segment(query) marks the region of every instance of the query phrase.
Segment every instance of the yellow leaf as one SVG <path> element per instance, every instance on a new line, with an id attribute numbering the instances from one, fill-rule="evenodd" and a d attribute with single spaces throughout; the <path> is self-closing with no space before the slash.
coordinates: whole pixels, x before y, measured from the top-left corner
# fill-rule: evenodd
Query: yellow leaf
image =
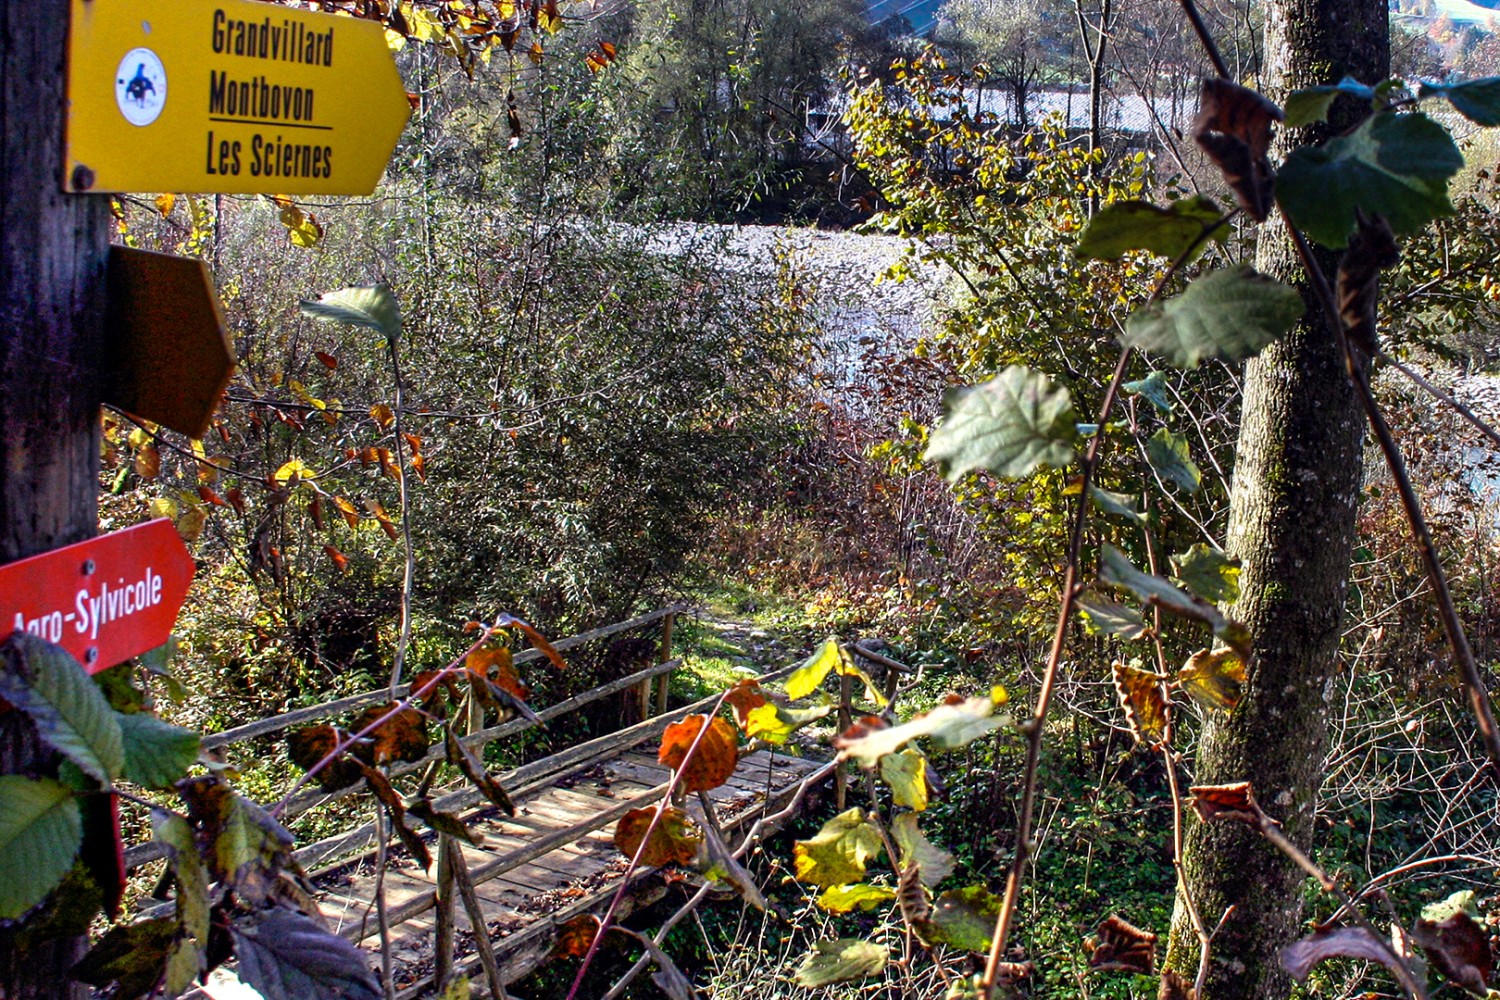
<path id="1" fill-rule="evenodd" d="M 155 203 L 158 210 L 162 217 L 166 217 L 170 215 L 175 205 L 176 195 L 169 193 L 164 193 L 155 198 Z"/>
<path id="2" fill-rule="evenodd" d="M 281 485 L 286 485 L 291 482 L 294 476 L 300 481 L 312 480 L 316 478 L 316 473 L 299 459 L 294 458 L 281 466 L 274 475 L 275 481 Z"/>
<path id="3" fill-rule="evenodd" d="M 370 408 L 370 416 L 383 428 L 389 428 L 394 422 L 395 416 L 393 410 L 387 405 L 383 403 L 377 403 Z"/>

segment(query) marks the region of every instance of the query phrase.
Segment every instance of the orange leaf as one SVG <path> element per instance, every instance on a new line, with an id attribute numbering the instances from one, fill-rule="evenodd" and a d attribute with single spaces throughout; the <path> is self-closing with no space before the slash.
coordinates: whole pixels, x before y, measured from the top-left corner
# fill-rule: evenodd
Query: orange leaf
<path id="1" fill-rule="evenodd" d="M 402 708 L 367 735 L 372 743 L 356 749 L 356 754 L 369 763 L 382 764 L 395 760 L 414 761 L 422 759 L 429 747 L 423 716 L 416 709 Z M 354 732 L 360 732 L 396 707 L 393 703 L 369 708 L 352 723 Z"/>
<path id="2" fill-rule="evenodd" d="M 245 513 L 245 508 L 243 494 L 241 490 L 237 487 L 232 487 L 226 494 L 226 499 L 240 517 L 244 517 Z"/>
<path id="3" fill-rule="evenodd" d="M 1192 796 L 1192 806 L 1204 821 L 1222 820 L 1240 822 L 1258 828 L 1264 815 L 1254 798 L 1250 782 L 1239 782 L 1224 785 L 1191 787 L 1189 791 Z"/>
<path id="4" fill-rule="evenodd" d="M 445 692 L 456 703 L 461 699 L 452 674 L 445 675 L 424 694 L 419 696 L 418 692 L 427 687 L 442 672 L 434 670 L 420 672 L 413 677 L 410 686 L 411 694 L 425 710 L 434 711 L 442 707 Z"/>
<path id="5" fill-rule="evenodd" d="M 1167 704 L 1161 692 L 1162 678 L 1155 674 L 1115 660 L 1112 670 L 1113 683 L 1129 726 L 1137 741 L 1153 745 L 1160 743 L 1165 736 L 1168 718 Z"/>
<path id="6" fill-rule="evenodd" d="M 288 754 L 292 762 L 305 771 L 310 770 L 332 752 L 347 734 L 330 725 L 321 724 L 288 733 Z M 361 764 L 342 755 L 319 771 L 314 780 L 326 791 L 339 790 L 357 782 L 361 776 Z"/>
<path id="7" fill-rule="evenodd" d="M 385 509 L 379 502 L 372 499 L 365 499 L 365 505 L 367 510 L 377 521 L 390 539 L 394 540 L 398 538 L 398 530 Z"/>
<path id="8" fill-rule="evenodd" d="M 417 473 L 420 481 L 425 483 L 426 479 L 425 468 L 425 458 L 420 454 L 414 454 L 411 460 L 412 467 Z"/>
<path id="9" fill-rule="evenodd" d="M 198 486 L 198 493 L 201 500 L 205 503 L 217 506 L 226 506 L 225 502 L 217 493 L 207 486 Z"/>
<path id="10" fill-rule="evenodd" d="M 768 703 L 766 698 L 761 694 L 758 681 L 752 678 L 748 678 L 739 682 L 726 693 L 724 701 L 731 709 L 742 731 L 747 729 L 750 712 Z"/>
<path id="11" fill-rule="evenodd" d="M 347 573 L 349 570 L 349 560 L 343 553 L 331 544 L 325 544 L 324 547 L 325 552 L 334 563 L 338 570 Z"/>
<path id="12" fill-rule="evenodd" d="M 734 771 L 738 761 L 738 749 L 735 731 L 728 721 L 720 717 L 713 718 L 691 758 L 687 757 L 688 751 L 707 721 L 704 715 L 694 714 L 679 722 L 668 726 L 663 734 L 658 762 L 681 772 L 679 787 L 689 793 L 711 790 L 723 784 Z"/>
<path id="13" fill-rule="evenodd" d="M 385 448 L 377 448 L 377 454 L 383 474 L 387 475 L 391 479 L 399 481 L 401 478 L 401 470 L 393 463 L 391 451 Z"/>
<path id="14" fill-rule="evenodd" d="M 382 403 L 377 403 L 372 406 L 369 411 L 371 416 L 381 428 L 389 428 L 394 422 L 394 413 L 389 405 Z"/>
<path id="15" fill-rule="evenodd" d="M 1096 929 L 1096 939 L 1090 951 L 1089 964 L 1090 969 L 1126 971 L 1149 976 L 1154 974 L 1154 953 L 1157 935 L 1133 926 L 1117 915 L 1110 915 Z"/>
<path id="16" fill-rule="evenodd" d="M 324 522 L 322 508 L 322 498 L 315 495 L 309 505 L 309 512 L 313 520 L 316 529 L 320 531 L 324 530 Z"/>
<path id="17" fill-rule="evenodd" d="M 629 811 L 618 821 L 613 843 L 628 857 L 634 858 L 645 842 L 640 855 L 640 863 L 649 866 L 657 866 L 673 863 L 688 865 L 696 861 L 703 835 L 695 823 L 682 811 L 674 807 L 667 807 L 649 837 L 645 839 L 656 809 L 649 807 Z"/>
<path id="18" fill-rule="evenodd" d="M 356 508 L 350 501 L 342 497 L 335 496 L 332 501 L 351 529 L 357 528 L 360 518 Z"/>
<path id="19" fill-rule="evenodd" d="M 147 444 L 135 452 L 134 467 L 136 474 L 143 479 L 151 480 L 157 478 L 161 469 L 161 456 L 155 445 Z"/>
<path id="20" fill-rule="evenodd" d="M 559 931 L 549 958 L 558 958 L 562 957 L 581 958 L 587 954 L 601 925 L 599 918 L 592 914 L 581 914 L 563 925 Z"/>
<path id="21" fill-rule="evenodd" d="M 315 357 L 330 370 L 335 370 L 338 366 L 338 362 L 337 358 L 330 354 L 322 351 L 315 351 Z"/>
<path id="22" fill-rule="evenodd" d="M 541 651 L 552 663 L 558 670 L 566 670 L 567 664 L 561 655 L 539 631 L 525 621 L 510 615 L 501 615 L 497 621 L 497 627 L 514 627 L 521 631 L 534 647 Z"/>

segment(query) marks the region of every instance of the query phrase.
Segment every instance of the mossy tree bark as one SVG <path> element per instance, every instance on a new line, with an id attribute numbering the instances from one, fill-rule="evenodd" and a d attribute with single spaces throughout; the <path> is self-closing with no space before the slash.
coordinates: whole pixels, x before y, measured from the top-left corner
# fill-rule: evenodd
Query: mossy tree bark
<path id="1" fill-rule="evenodd" d="M 1336 666 L 1360 485 L 1363 418 L 1334 341 L 1282 225 L 1276 221 L 1262 229 L 1257 268 L 1303 289 L 1307 316 L 1294 332 L 1247 365 L 1227 548 L 1243 560 L 1241 597 L 1234 612 L 1254 633 L 1245 699 L 1229 717 L 1209 722 L 1197 755 L 1194 783 L 1252 782 L 1259 801 L 1297 844 L 1310 844 L 1326 740 L 1326 689 Z M 1188 830 L 1185 853 L 1186 884 L 1210 929 L 1231 904 L 1236 908 L 1214 942 L 1204 1000 L 1263 1000 L 1287 995 L 1291 984 L 1279 961 L 1279 950 L 1299 934 L 1303 875 L 1248 827 L 1194 823 Z M 1269 0 L 1267 9 L 1265 91 L 1275 101 L 1299 87 L 1336 82 L 1347 75 L 1373 84 L 1388 75 L 1387 0 Z M 1167 964 L 1192 980 L 1197 968 L 1198 946 L 1179 898 Z M 1287 137 L 1296 145 L 1342 131 L 1368 110 L 1342 99 L 1325 134 L 1301 130 Z M 1321 261 L 1330 276 L 1336 260 L 1330 254 Z"/>
<path id="2" fill-rule="evenodd" d="M 105 198 L 61 193 L 69 0 L 29 0 L 0 4 L 0 47 L 5 69 L 0 76 L 0 564 L 88 538 L 97 531 L 100 382 L 99 366 L 110 216 Z M 86 995 L 66 975 L 86 944 L 84 937 L 38 930 L 34 920 L 0 930 L 0 996 L 12 1000 L 55 1000 Z M 37 773 L 54 769 L 53 758 L 15 711 L 0 718 L 0 773 Z M 12 630 L 8 623 L 0 622 L 0 639 Z"/>

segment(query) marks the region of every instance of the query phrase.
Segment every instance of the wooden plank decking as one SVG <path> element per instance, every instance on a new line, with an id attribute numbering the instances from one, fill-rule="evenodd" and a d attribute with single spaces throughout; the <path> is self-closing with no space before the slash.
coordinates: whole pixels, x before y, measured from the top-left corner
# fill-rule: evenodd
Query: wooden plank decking
<path id="1" fill-rule="evenodd" d="M 671 773 L 655 761 L 654 744 L 639 746 L 520 797 L 514 819 L 491 808 L 474 812 L 471 827 L 483 835 L 483 847 L 462 846 L 505 982 L 513 982 L 530 972 L 548 953 L 558 925 L 581 913 L 605 908 L 629 862 L 613 845 L 614 819 L 597 822 L 602 813 L 654 804 Z M 419 997 L 430 991 L 434 958 L 434 875 L 403 853 L 393 851 L 385 878 L 386 906 L 401 922 L 392 928 L 391 953 L 400 997 Z M 726 831 L 747 827 L 768 805 L 786 802 L 806 779 L 815 778 L 825 762 L 759 750 L 744 757 L 730 782 L 709 794 Z M 335 930 L 372 952 L 372 966 L 379 966 L 379 943 L 374 901 L 376 878 L 372 857 L 325 872 L 318 880 L 323 913 Z M 462 905 L 456 911 L 458 968 L 473 974 L 476 996 L 485 982 L 471 942 L 472 928 Z M 538 857 L 525 857 L 564 833 L 566 838 Z"/>

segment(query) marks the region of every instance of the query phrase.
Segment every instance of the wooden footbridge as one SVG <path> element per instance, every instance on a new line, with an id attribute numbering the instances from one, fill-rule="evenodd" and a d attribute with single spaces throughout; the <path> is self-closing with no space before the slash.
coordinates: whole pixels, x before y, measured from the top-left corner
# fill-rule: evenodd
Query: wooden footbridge
<path id="1" fill-rule="evenodd" d="M 613 844 L 614 823 L 629 810 L 656 804 L 671 774 L 655 757 L 665 726 L 695 712 L 710 711 L 718 695 L 668 710 L 668 684 L 679 662 L 669 658 L 674 607 L 554 643 L 571 663 L 619 645 L 621 636 L 656 653 L 645 666 L 536 710 L 537 720 L 519 718 L 472 733 L 462 741 L 479 755 L 486 744 L 515 738 L 550 721 L 587 712 L 623 723 L 617 728 L 496 775 L 515 803 L 515 816 L 506 816 L 465 782 L 435 791 L 434 806 L 458 814 L 482 840 L 480 847 L 431 833 L 433 865 L 428 871 L 376 827 L 384 821 L 363 785 L 333 793 L 311 792 L 290 800 L 283 820 L 321 810 L 343 828 L 294 852 L 317 888 L 320 910 L 331 929 L 370 951 L 372 966 L 390 979 L 400 1000 L 425 996 L 458 974 L 471 977 L 475 996 L 505 996 L 505 987 L 533 970 L 551 951 L 559 927 L 578 915 L 603 910 L 618 890 L 629 862 Z M 836 768 L 832 763 L 753 744 L 743 750 L 738 769 L 728 783 L 710 793 L 710 810 L 731 847 L 775 831 Z M 333 719 L 389 701 L 388 689 L 283 714 L 206 738 L 204 747 L 230 761 L 279 752 L 288 730 Z M 638 869 L 621 899 L 626 912 L 665 897 L 666 881 L 652 869 Z M 251 1000 L 259 995 L 237 981 L 231 970 L 219 970 L 203 991 L 214 1000 Z M 394 766 L 390 773 L 398 788 L 446 757 L 440 744 L 422 761 Z M 156 845 L 147 842 L 127 850 L 127 866 L 135 869 L 162 856 Z M 541 658 L 534 650 L 516 655 L 517 666 Z M 761 678 L 771 682 L 790 672 L 790 667 Z"/>

